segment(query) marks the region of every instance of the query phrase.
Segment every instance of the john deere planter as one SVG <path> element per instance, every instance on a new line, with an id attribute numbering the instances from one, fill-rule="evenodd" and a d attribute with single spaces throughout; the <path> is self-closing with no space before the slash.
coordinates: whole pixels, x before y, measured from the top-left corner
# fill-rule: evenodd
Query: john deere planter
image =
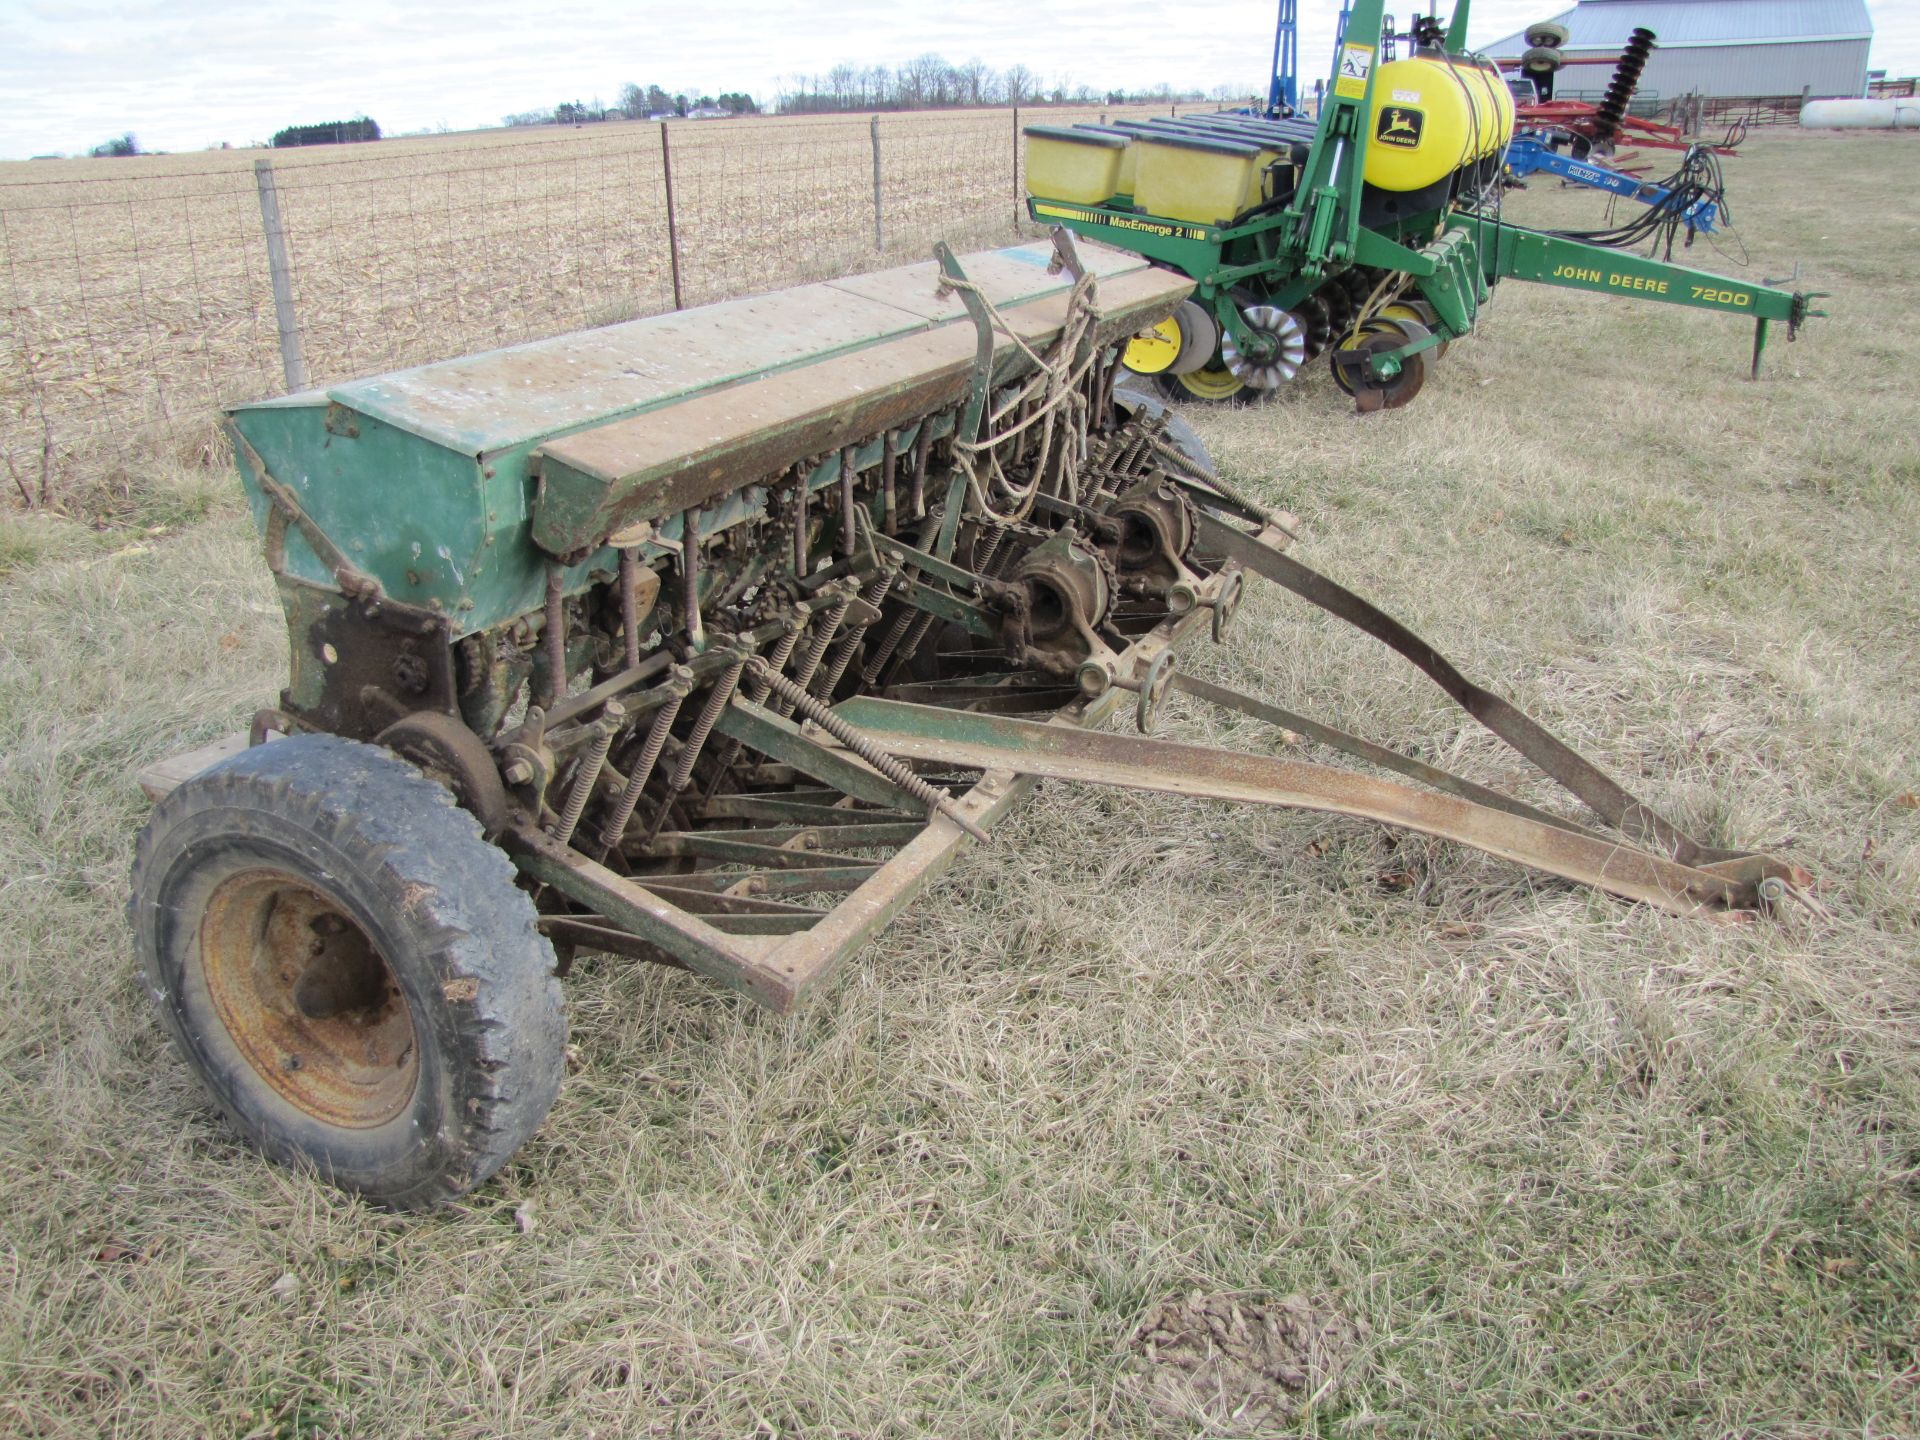
<path id="1" fill-rule="evenodd" d="M 1506 82 L 1490 61 L 1464 52 L 1469 3 L 1461 0 L 1449 24 L 1417 18 L 1407 58 L 1379 63 L 1383 0 L 1358 0 L 1317 123 L 1226 113 L 1100 126 L 1034 126 L 1026 131 L 1030 214 L 1175 270 L 1195 282 L 1194 300 L 1129 346 L 1127 368 L 1160 379 L 1176 396 L 1225 401 L 1279 388 L 1321 353 L 1362 411 L 1404 405 L 1417 394 L 1448 342 L 1468 334 L 1492 286 L 1506 278 L 1719 311 L 1754 321 L 1754 374 L 1773 322 L 1797 331 L 1814 297 L 1729 278 L 1506 222 L 1499 214 L 1503 160 L 1515 123 Z"/>

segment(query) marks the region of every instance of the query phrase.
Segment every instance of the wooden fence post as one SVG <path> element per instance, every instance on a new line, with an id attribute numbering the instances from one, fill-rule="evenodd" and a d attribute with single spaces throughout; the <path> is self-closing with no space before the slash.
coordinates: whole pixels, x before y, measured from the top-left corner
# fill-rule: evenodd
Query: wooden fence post
<path id="1" fill-rule="evenodd" d="M 270 157 L 257 158 L 254 167 L 269 263 L 269 273 L 286 388 L 290 394 L 307 389 L 307 376 L 294 304 L 286 242 Z"/>

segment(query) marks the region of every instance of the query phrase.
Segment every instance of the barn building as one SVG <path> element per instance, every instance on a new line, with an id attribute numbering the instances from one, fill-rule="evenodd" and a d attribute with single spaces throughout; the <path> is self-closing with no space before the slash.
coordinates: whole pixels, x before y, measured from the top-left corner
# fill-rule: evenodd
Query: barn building
<path id="1" fill-rule="evenodd" d="M 1562 51 L 1568 60 L 1616 57 L 1636 26 L 1655 32 L 1657 47 L 1640 81 L 1640 94 L 1666 100 L 1695 91 L 1709 97 L 1853 96 L 1864 94 L 1873 28 L 1865 0 L 1579 0 L 1571 9 L 1538 17 L 1564 25 L 1571 34 Z M 1604 89 L 1610 72 L 1605 65 L 1568 65 L 1556 79 L 1556 94 L 1560 97 Z M 1528 48 L 1522 31 L 1477 48 L 1498 60 L 1516 60 Z"/>

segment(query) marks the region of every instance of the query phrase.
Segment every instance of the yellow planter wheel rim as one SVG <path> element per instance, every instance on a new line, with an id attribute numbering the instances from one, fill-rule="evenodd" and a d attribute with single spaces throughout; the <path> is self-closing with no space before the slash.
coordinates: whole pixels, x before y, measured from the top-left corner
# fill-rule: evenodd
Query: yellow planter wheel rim
<path id="1" fill-rule="evenodd" d="M 1181 390 L 1195 398 L 1210 401 L 1230 400 L 1245 388 L 1245 383 L 1224 366 L 1209 366 L 1171 378 Z"/>
<path id="2" fill-rule="evenodd" d="M 1378 313 L 1378 318 L 1414 321 L 1431 331 L 1438 329 L 1437 313 L 1425 302 L 1396 301 L 1385 306 Z M 1443 359 L 1451 342 L 1442 339 L 1432 353 L 1434 360 Z"/>
<path id="3" fill-rule="evenodd" d="M 1176 317 L 1169 316 L 1129 342 L 1124 355 L 1124 363 L 1127 369 L 1139 374 L 1156 375 L 1163 373 L 1177 360 L 1182 346 L 1181 332 Z"/>

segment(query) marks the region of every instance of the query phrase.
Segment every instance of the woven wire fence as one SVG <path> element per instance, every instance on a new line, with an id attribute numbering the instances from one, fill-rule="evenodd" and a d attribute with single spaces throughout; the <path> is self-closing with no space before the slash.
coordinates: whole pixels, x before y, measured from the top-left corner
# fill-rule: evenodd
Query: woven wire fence
<path id="1" fill-rule="evenodd" d="M 223 454 L 215 427 L 221 406 L 579 329 L 926 257 L 936 237 L 964 247 L 1005 242 L 1023 226 L 1022 126 L 1162 113 L 1157 107 L 1038 109 L 596 125 L 252 154 L 241 152 L 0 166 L 0 484 L 15 506 L 99 509 L 133 486 L 157 450 L 214 464 Z M 273 255 L 256 159 L 265 158 L 282 247 Z M 283 270 L 285 304 L 275 310 L 275 264 Z"/>

